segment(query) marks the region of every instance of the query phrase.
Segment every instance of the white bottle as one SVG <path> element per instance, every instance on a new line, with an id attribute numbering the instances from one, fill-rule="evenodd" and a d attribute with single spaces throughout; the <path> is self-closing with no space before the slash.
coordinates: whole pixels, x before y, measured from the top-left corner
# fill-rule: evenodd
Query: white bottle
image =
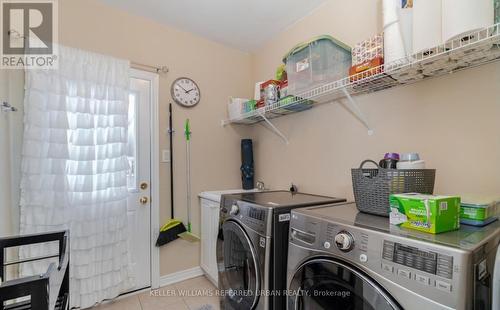
<path id="1" fill-rule="evenodd" d="M 425 161 L 420 159 L 419 154 L 417 153 L 404 153 L 400 154 L 400 159 L 397 163 L 397 169 L 425 169 Z"/>

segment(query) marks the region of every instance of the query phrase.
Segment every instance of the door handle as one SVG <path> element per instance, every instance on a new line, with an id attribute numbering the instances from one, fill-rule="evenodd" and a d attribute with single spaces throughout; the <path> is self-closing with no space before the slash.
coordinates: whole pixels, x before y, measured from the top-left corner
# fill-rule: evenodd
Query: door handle
<path id="1" fill-rule="evenodd" d="M 144 196 L 140 198 L 139 201 L 142 205 L 143 205 L 147 204 L 149 200 L 148 197 Z"/>
<path id="2" fill-rule="evenodd" d="M 142 182 L 140 185 L 141 190 L 146 190 L 148 187 L 148 183 L 146 182 Z"/>

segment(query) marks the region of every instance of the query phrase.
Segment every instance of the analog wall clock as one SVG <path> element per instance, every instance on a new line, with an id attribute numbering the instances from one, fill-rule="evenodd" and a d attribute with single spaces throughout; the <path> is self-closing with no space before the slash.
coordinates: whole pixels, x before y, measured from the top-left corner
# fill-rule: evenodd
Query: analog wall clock
<path id="1" fill-rule="evenodd" d="M 187 107 L 192 107 L 196 105 L 200 102 L 201 97 L 201 93 L 199 88 L 197 84 L 191 79 L 184 77 L 176 79 L 172 84 L 171 89 L 171 95 L 175 102 L 182 106 Z"/>

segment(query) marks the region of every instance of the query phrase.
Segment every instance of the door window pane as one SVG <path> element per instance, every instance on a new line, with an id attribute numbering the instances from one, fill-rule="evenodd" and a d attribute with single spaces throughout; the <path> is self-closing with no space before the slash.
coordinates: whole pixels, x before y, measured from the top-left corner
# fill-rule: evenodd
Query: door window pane
<path id="1" fill-rule="evenodd" d="M 137 107 L 138 109 L 138 101 L 139 97 L 137 93 L 131 92 L 129 96 L 128 124 L 128 133 L 127 152 L 127 156 L 129 164 L 129 169 L 127 175 L 127 182 L 129 190 L 133 191 L 137 189 L 138 180 L 137 179 L 137 167 L 138 159 L 137 150 L 138 118 Z"/>

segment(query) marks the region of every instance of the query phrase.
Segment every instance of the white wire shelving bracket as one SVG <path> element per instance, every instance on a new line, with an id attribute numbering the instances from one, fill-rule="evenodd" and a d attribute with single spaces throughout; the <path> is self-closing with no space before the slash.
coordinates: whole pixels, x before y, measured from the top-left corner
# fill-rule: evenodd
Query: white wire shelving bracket
<path id="1" fill-rule="evenodd" d="M 345 89 L 342 89 L 345 96 L 347 100 L 343 105 L 345 107 L 353 113 L 358 119 L 366 128 L 368 131 L 368 135 L 373 135 L 374 131 L 370 125 L 367 119 L 364 114 L 359 107 L 356 100 L 350 95 L 348 91 L 344 88 Z"/>
<path id="2" fill-rule="evenodd" d="M 345 106 L 351 111 L 368 130 L 369 135 L 373 134 L 373 129 L 357 104 L 355 98 L 359 95 L 380 91 L 402 85 L 406 85 L 494 62 L 500 61 L 500 23 L 481 29 L 440 45 L 403 58 L 398 60 L 339 80 L 324 84 L 275 103 L 255 110 L 243 113 L 237 118 L 224 120 L 221 122 L 222 126 L 230 124 L 253 124 L 264 121 L 287 143 L 286 137 L 271 123 L 270 119 L 307 110 L 321 103 L 335 102 L 341 99 L 347 99 Z"/>
<path id="3" fill-rule="evenodd" d="M 282 139 L 285 144 L 289 145 L 289 141 L 286 137 L 271 121 L 266 117 L 265 113 L 262 113 L 261 116 L 264 121 L 268 124 L 272 131 Z"/>

